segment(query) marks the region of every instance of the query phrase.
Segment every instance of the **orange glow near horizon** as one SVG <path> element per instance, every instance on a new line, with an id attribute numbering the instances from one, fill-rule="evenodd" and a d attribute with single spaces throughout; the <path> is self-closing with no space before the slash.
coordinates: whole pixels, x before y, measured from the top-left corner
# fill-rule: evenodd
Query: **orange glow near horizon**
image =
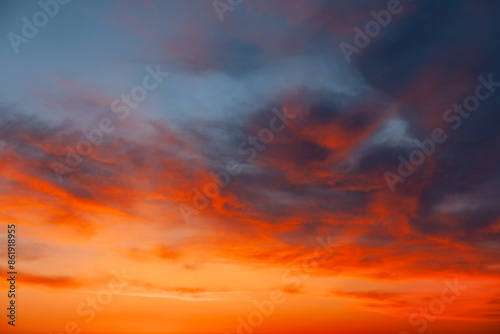
<path id="1" fill-rule="evenodd" d="M 0 30 L 3 34 L 0 52 L 0 246 L 1 334 L 500 334 L 500 64 L 500 3 L 486 0 L 468 1 L 211 0 L 199 1 L 121 0 L 91 1 L 36 0 L 0 3 Z M 10 270 L 16 270 L 16 325 L 9 324 L 11 277 Z M 15 269 L 9 267 L 9 241 L 15 224 Z M 43 11 L 55 11 L 42 25 Z"/>

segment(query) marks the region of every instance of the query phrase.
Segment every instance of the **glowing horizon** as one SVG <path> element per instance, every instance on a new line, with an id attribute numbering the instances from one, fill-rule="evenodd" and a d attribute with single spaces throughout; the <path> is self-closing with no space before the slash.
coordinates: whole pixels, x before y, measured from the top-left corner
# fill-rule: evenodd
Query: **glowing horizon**
<path id="1" fill-rule="evenodd" d="M 500 332 L 500 210 L 499 125 L 500 88 L 499 5 L 489 1 L 440 3 L 428 0 L 340 1 L 231 0 L 208 1 L 40 1 L 7 1 L 0 5 L 2 88 L 0 92 L 0 198 L 2 202 L 1 259 L 3 312 L 0 333 L 160 334 L 293 333 L 495 334 Z M 8 325 L 9 287 L 8 243 L 11 225 L 15 225 L 16 292 L 16 326 Z"/>

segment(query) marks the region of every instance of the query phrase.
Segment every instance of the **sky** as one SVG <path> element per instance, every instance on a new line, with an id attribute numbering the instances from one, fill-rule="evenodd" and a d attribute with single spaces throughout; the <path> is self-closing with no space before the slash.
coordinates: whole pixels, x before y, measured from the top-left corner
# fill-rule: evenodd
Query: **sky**
<path id="1" fill-rule="evenodd" d="M 23 0 L 0 2 L 0 212 L 2 334 L 81 334 L 243 334 L 362 333 L 491 334 L 500 332 L 500 113 L 500 22 L 498 1 L 366 0 L 200 0 L 172 1 Z M 15 228 L 16 298 L 9 297 L 8 239 Z M 14 299 L 16 308 L 15 327 L 6 309 Z"/>

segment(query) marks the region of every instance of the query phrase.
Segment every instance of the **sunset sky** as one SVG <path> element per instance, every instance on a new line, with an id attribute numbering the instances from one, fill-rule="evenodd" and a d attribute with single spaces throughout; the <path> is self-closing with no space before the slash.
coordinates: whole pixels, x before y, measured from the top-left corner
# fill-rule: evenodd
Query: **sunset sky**
<path id="1" fill-rule="evenodd" d="M 416 334 L 499 334 L 500 328 L 500 1 L 375 0 L 213 0 L 158 1 L 64 0 L 12 1 L 0 2 L 0 210 L 1 334 L 243 334 Z M 7 241 L 9 224 L 16 224 L 16 326 L 8 325 Z"/>

